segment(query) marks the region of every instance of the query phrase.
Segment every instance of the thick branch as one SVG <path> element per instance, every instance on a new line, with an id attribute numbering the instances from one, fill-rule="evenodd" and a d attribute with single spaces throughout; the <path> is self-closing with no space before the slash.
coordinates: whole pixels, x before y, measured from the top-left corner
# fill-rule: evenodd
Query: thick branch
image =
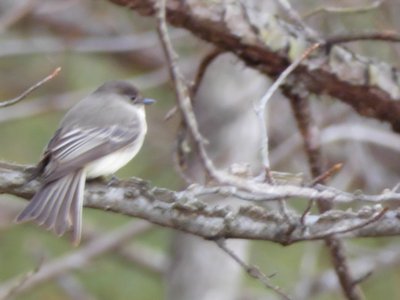
<path id="1" fill-rule="evenodd" d="M 196 198 L 211 192 L 224 196 L 242 196 L 241 192 L 236 194 L 234 188 L 200 188 L 195 193 L 190 190 L 179 192 L 153 187 L 143 181 L 135 179 L 110 183 L 94 182 L 88 183 L 85 195 L 85 206 L 110 211 L 130 216 L 144 219 L 156 224 L 194 234 L 208 239 L 225 238 L 235 238 L 267 240 L 286 245 L 292 243 L 305 240 L 322 239 L 332 235 L 343 237 L 370 237 L 400 235 L 400 222 L 397 211 L 390 211 L 377 218 L 376 216 L 381 212 L 381 208 L 365 206 L 357 212 L 341 211 L 333 210 L 320 215 L 310 215 L 306 217 L 303 225 L 299 215 L 293 215 L 293 224 L 288 224 L 279 212 L 273 211 L 254 205 L 245 204 L 238 209 L 234 209 L 229 206 L 210 207 Z M 0 164 L 0 194 L 6 193 L 29 199 L 38 188 L 39 183 L 35 181 L 27 183 L 29 176 L 29 169 L 20 166 Z M 284 186 L 271 186 L 264 184 L 266 194 L 270 188 L 274 193 L 278 192 L 276 198 L 286 197 L 284 193 L 285 188 L 296 190 L 299 194 L 306 193 L 316 198 L 329 197 L 334 198 L 336 192 L 321 192 L 308 188 Z M 288 237 L 287 233 L 290 225 L 295 228 Z"/>
<path id="2" fill-rule="evenodd" d="M 303 53 L 313 42 L 308 40 L 302 31 L 265 11 L 257 12 L 252 10 L 245 13 L 244 8 L 235 2 L 230 2 L 229 6 L 225 6 L 223 1 L 204 1 L 192 0 L 188 1 L 170 0 L 167 3 L 167 21 L 174 26 L 186 28 L 200 38 L 214 44 L 220 48 L 234 53 L 249 65 L 257 68 L 268 75 L 274 77 L 281 73 L 287 66 Z M 303 63 L 294 74 L 296 81 L 303 84 L 309 91 L 319 94 L 325 93 L 340 99 L 349 104 L 360 114 L 388 122 L 398 131 L 400 130 L 400 102 L 400 87 L 396 78 L 400 78 L 400 71 L 385 63 L 378 62 L 368 58 L 359 56 L 339 46 L 334 46 L 328 53 L 321 51 Z M 142 15 L 155 17 L 154 5 L 157 0 L 109 0 L 117 4 L 131 8 Z M 259 12 L 258 17 L 250 17 Z"/>

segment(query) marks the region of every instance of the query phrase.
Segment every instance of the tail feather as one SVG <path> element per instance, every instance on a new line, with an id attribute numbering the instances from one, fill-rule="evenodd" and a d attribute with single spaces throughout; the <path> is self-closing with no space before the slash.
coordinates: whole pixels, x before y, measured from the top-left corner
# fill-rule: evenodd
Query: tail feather
<path id="1" fill-rule="evenodd" d="M 81 176 L 78 187 L 76 190 L 76 193 L 81 195 L 80 197 L 76 197 L 76 200 L 71 203 L 70 212 L 71 220 L 73 229 L 72 240 L 75 245 L 78 245 L 80 241 L 81 237 L 82 219 L 83 197 L 84 192 L 85 176 Z"/>
<path id="2" fill-rule="evenodd" d="M 57 190 L 53 189 L 51 184 L 42 187 L 34 196 L 26 207 L 17 217 L 16 222 L 19 223 L 34 220 L 39 217 L 41 213 L 48 203 L 49 199 L 52 199 Z"/>
<path id="3" fill-rule="evenodd" d="M 70 185 L 64 184 L 64 186 L 58 190 L 56 195 L 53 196 L 53 198 L 58 199 L 63 199 L 58 201 L 53 201 L 52 205 L 47 205 L 37 220 L 43 227 L 49 230 L 55 229 L 53 228 L 57 219 L 58 214 L 60 207 L 61 206 L 63 202 L 67 201 L 69 195 L 73 193 L 72 190 L 73 186 L 72 185 L 74 178 L 72 178 L 72 183 L 71 181 Z M 69 176 L 71 175 L 66 175 Z"/>
<path id="4" fill-rule="evenodd" d="M 62 204 L 58 211 L 58 214 L 54 229 L 55 233 L 59 235 L 63 235 L 68 228 L 72 225 L 73 232 L 72 237 L 74 244 L 78 244 L 81 238 L 82 216 L 83 195 L 85 184 L 86 174 L 82 171 L 80 176 L 76 176 L 73 183 L 73 187 L 72 191 Z M 82 207 L 76 214 L 72 211 L 72 207 L 75 205 Z"/>
<path id="5" fill-rule="evenodd" d="M 58 181 L 53 184 L 46 186 L 48 191 L 41 192 L 39 196 L 41 200 L 38 201 L 43 201 L 43 206 L 39 214 L 36 214 L 33 220 L 39 225 L 47 229 L 51 230 L 51 224 L 45 224 L 48 219 L 52 216 L 53 209 L 58 206 L 58 204 L 64 201 L 66 192 L 69 188 L 68 180 L 67 176 L 72 176 L 68 175 L 61 180 L 63 181 Z"/>
<path id="6" fill-rule="evenodd" d="M 82 210 L 84 186 L 86 175 L 83 169 L 73 172 L 52 182 L 47 183 L 37 192 L 24 210 L 16 217 L 16 222 L 20 223 L 28 221 L 34 221 L 39 225 L 49 230 L 53 230 L 57 235 L 62 236 L 72 225 L 73 233 L 73 240 L 74 244 L 79 244 L 81 234 Z"/>

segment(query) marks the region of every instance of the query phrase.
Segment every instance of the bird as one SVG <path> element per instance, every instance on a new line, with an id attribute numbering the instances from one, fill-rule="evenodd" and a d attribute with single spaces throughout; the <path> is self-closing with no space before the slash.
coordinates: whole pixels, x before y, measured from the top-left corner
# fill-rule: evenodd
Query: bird
<path id="1" fill-rule="evenodd" d="M 81 239 L 83 198 L 86 179 L 90 179 L 112 175 L 119 169 L 128 163 L 139 151 L 142 146 L 147 130 L 147 125 L 144 107 L 155 102 L 155 100 L 143 97 L 135 86 L 126 81 L 118 80 L 114 80 L 106 82 L 89 95 L 76 104 L 66 113 L 59 126 L 43 153 L 42 158 L 35 168 L 32 177 L 40 179 L 40 187 L 28 204 L 16 218 L 17 223 L 32 221 L 45 229 L 53 231 L 56 235 L 61 236 L 68 231 L 72 231 L 71 239 L 74 245 L 79 245 Z"/>

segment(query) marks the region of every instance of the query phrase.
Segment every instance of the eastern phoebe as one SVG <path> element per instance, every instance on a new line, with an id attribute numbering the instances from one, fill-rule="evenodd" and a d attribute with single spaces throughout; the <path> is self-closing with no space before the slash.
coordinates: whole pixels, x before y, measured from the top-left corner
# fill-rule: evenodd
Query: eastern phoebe
<path id="1" fill-rule="evenodd" d="M 86 178 L 94 178 L 112 174 L 129 162 L 138 152 L 143 143 L 147 128 L 144 106 L 156 102 L 151 99 L 143 98 L 135 87 L 129 83 L 122 81 L 108 81 L 69 110 L 61 122 L 60 126 L 46 148 L 42 159 L 37 166 L 35 173 L 43 179 L 43 183 L 28 205 L 17 217 L 16 222 L 34 221 L 45 228 L 61 236 L 72 226 L 72 239 L 74 244 L 79 244 L 81 235 L 83 197 Z"/>

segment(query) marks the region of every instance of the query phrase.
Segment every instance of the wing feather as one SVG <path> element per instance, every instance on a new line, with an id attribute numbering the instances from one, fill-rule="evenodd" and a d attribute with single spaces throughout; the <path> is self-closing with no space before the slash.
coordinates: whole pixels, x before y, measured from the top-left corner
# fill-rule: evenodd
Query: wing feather
<path id="1" fill-rule="evenodd" d="M 44 168 L 43 175 L 45 182 L 50 182 L 64 176 L 88 163 L 120 149 L 135 141 L 139 134 L 140 130 L 140 126 L 139 122 L 133 122 L 128 126 L 114 125 L 109 127 L 83 128 L 75 128 L 64 133 L 58 132 L 56 136 L 52 139 L 45 153 L 46 164 Z"/>

